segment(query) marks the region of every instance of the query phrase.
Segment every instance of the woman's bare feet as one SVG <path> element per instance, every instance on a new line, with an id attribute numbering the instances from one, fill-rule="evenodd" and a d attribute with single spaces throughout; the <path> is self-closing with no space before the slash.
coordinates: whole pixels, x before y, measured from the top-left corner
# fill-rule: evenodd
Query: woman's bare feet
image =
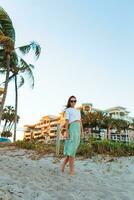
<path id="1" fill-rule="evenodd" d="M 69 160 L 69 156 L 68 156 L 66 157 L 65 157 L 64 161 L 62 162 L 64 163 L 62 163 L 60 168 L 62 173 L 64 173 L 64 171 L 65 167 Z"/>
<path id="2" fill-rule="evenodd" d="M 63 174 L 64 172 L 64 168 L 65 170 L 64 162 L 62 165 L 61 163 L 60 169 Z"/>
<path id="3" fill-rule="evenodd" d="M 70 172 L 70 176 L 74 176 L 76 174 L 74 172 Z"/>

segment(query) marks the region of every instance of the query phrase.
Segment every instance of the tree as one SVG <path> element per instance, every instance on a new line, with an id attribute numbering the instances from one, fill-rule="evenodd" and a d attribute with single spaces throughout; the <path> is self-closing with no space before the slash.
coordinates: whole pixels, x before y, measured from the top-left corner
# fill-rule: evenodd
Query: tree
<path id="1" fill-rule="evenodd" d="M 7 137 L 11 137 L 12 133 L 11 130 L 12 132 L 12 128 L 15 122 L 14 120 L 15 118 L 15 110 L 13 106 L 6 106 L 3 110 L 2 117 L 2 121 L 4 121 L 3 129 L 1 135 L 2 136 Z M 20 117 L 18 115 L 17 118 L 17 122 L 18 122 Z"/>
<path id="2" fill-rule="evenodd" d="M 105 119 L 107 118 L 107 113 L 100 111 L 96 111 L 94 114 L 94 120 L 95 122 L 93 123 L 97 124 L 94 126 L 98 127 L 100 133 L 100 129 L 103 128 Z"/>
<path id="3" fill-rule="evenodd" d="M 30 64 L 29 64 L 21 57 L 14 51 L 12 54 L 11 59 L 10 65 L 11 71 L 11 76 L 9 77 L 9 81 L 14 80 L 15 86 L 15 112 L 14 135 L 14 142 L 16 139 L 16 133 L 17 117 L 18 99 L 18 88 L 22 86 L 24 83 L 27 77 L 30 83 L 31 88 L 35 87 L 34 86 L 34 78 L 32 70 L 34 69 L 34 65 Z M 35 42 L 31 42 L 30 44 L 16 48 L 16 49 L 20 50 L 23 55 L 28 54 L 32 49 L 34 52 L 35 58 L 38 59 L 41 51 L 40 45 Z M 4 71 L 4 69 L 0 72 L 5 73 L 6 69 Z"/>
<path id="4" fill-rule="evenodd" d="M 34 66 L 32 64 L 28 64 L 24 59 L 20 57 L 16 54 L 14 54 L 13 59 L 13 66 L 11 67 L 12 71 L 12 74 L 10 78 L 8 79 L 14 79 L 15 85 L 15 118 L 14 139 L 15 142 L 16 138 L 16 133 L 17 117 L 18 99 L 18 88 L 22 86 L 24 84 L 26 76 L 27 76 L 30 81 L 31 86 L 33 89 L 34 85 L 34 78 L 32 70 L 34 69 Z M 41 50 L 40 45 L 35 42 L 31 42 L 30 44 L 16 48 L 20 50 L 23 55 L 28 54 L 32 49 L 34 52 L 34 54 L 37 60 L 39 58 Z M 20 78 L 19 87 L 18 86 L 17 79 Z"/>
<path id="5" fill-rule="evenodd" d="M 6 12 L 1 6 L 0 8 L 0 52 L 3 53 L 4 63 L 3 62 L 1 63 L 0 61 L 0 68 L 3 67 L 6 69 L 6 75 L 5 80 L 4 91 L 2 100 L 0 108 L 0 122 L 1 124 L 1 119 L 4 106 L 6 98 L 7 92 L 8 84 L 10 69 L 10 60 L 12 52 L 14 48 L 15 40 L 15 31 L 12 22 L 10 18 Z"/>
<path id="6" fill-rule="evenodd" d="M 110 116 L 106 116 L 106 118 L 104 120 L 104 128 L 106 128 L 107 132 L 107 139 L 111 139 L 111 134 L 110 130 L 115 127 L 115 121 L 117 121 Z"/>
<path id="7" fill-rule="evenodd" d="M 14 79 L 15 87 L 15 114 L 14 133 L 14 142 L 16 139 L 16 135 L 17 117 L 18 99 L 18 76 L 20 80 L 19 85 L 19 87 L 23 85 L 25 80 L 24 78 L 26 74 L 29 75 L 27 76 L 31 79 L 31 83 L 32 89 L 34 86 L 34 77 L 32 71 L 33 68 L 34 70 L 34 66 L 31 64 L 29 64 L 22 58 L 17 54 L 16 50 L 19 50 L 23 55 L 28 54 L 32 49 L 34 52 L 34 56 L 35 54 L 36 59 L 38 59 L 40 55 L 41 49 L 40 45 L 33 41 L 30 44 L 15 48 L 15 43 L 11 50 L 10 51 L 10 58 L 9 67 L 7 68 L 5 64 L 4 65 L 6 54 L 5 56 L 6 52 L 3 50 L 5 49 L 1 49 L 0 56 L 0 68 L 1 68 L 0 72 L 3 73 L 8 74 L 7 78 L 6 76 L 6 81 L 4 82 L 5 86 L 7 86 L 9 81 L 13 79 Z M 3 109 L 4 104 L 2 104 L 1 109 L 1 114 Z M 9 78 L 9 74 L 11 73 L 11 75 Z M 5 12 L 3 9 L 1 10 Z M 7 94 L 7 89 L 6 92 Z M 4 99 L 4 94 L 3 97 Z M 1 121 L 1 117 L 0 119 Z M 23 76 L 24 74 L 24 77 Z"/>

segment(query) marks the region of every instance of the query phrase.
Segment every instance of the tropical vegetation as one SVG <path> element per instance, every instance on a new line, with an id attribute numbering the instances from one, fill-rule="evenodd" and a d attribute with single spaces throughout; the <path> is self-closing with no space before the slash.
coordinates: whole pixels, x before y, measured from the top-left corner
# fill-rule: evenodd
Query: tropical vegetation
<path id="1" fill-rule="evenodd" d="M 15 85 L 15 109 L 14 130 L 14 142 L 16 139 L 16 132 L 17 120 L 18 100 L 18 88 L 22 86 L 24 83 L 26 79 L 28 79 L 32 88 L 34 87 L 34 78 L 33 73 L 34 65 L 28 63 L 20 56 L 18 52 L 20 52 L 23 56 L 27 54 L 31 51 L 33 51 L 36 59 L 38 59 L 40 55 L 41 49 L 40 45 L 36 42 L 30 42 L 30 43 L 23 46 L 17 47 L 15 47 L 16 38 L 15 35 L 15 30 L 12 21 L 9 16 L 6 12 L 1 6 L 0 9 L 0 73 L 5 75 L 5 81 L 3 82 L 4 86 L 4 92 L 1 105 L 0 108 L 0 122 L 1 124 L 2 115 L 5 102 L 7 93 L 8 85 L 9 81 L 13 80 Z"/>
<path id="2" fill-rule="evenodd" d="M 91 112 L 84 112 L 82 109 L 81 114 L 83 123 L 83 127 L 86 129 L 87 127 L 89 131 L 90 129 L 90 134 L 95 133 L 100 133 L 102 129 L 103 130 L 106 130 L 107 134 L 107 139 L 111 139 L 111 134 L 114 129 L 114 131 L 113 133 L 121 134 L 122 131 L 127 132 L 134 127 L 133 124 L 128 121 L 121 119 L 117 119 L 113 118 L 106 113 L 104 112 L 99 111 Z"/>
<path id="3" fill-rule="evenodd" d="M 97 140 L 91 137 L 89 137 L 87 142 L 84 142 L 82 139 L 76 155 L 81 156 L 86 158 L 90 158 L 93 156 L 100 154 L 114 156 L 118 156 L 116 157 L 123 156 L 134 156 L 134 145 L 132 142 L 131 144 L 127 143 L 119 142 L 115 142 L 108 140 Z M 17 147 L 26 149 L 30 150 L 34 150 L 39 154 L 39 158 L 44 155 L 47 154 L 52 154 L 56 155 L 56 144 L 54 143 L 50 144 L 38 143 L 34 140 L 28 141 L 23 140 L 25 141 L 18 141 L 12 145 L 18 146 Z M 63 157 L 63 150 L 64 144 L 65 143 L 61 142 L 60 147 L 59 157 Z"/>
<path id="4" fill-rule="evenodd" d="M 3 127 L 1 134 L 2 137 L 11 137 L 12 135 L 12 128 L 15 122 L 15 110 L 13 106 L 6 106 L 3 111 L 2 115 Z M 20 117 L 17 115 L 17 122 L 18 122 Z"/>

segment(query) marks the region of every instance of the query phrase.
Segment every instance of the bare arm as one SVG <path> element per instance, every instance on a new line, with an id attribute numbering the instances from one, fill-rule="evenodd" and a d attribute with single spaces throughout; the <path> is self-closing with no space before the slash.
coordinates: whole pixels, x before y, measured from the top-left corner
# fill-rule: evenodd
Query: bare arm
<path id="1" fill-rule="evenodd" d="M 69 121 L 70 120 L 66 119 L 65 126 L 66 132 L 66 136 L 65 134 L 66 139 L 69 139 Z"/>

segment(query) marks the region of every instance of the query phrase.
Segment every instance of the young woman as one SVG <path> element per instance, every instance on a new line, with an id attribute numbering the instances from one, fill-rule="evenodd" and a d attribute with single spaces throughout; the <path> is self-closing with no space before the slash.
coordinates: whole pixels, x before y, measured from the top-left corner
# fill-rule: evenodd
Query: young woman
<path id="1" fill-rule="evenodd" d="M 80 135 L 84 134 L 83 133 L 83 129 L 82 125 L 81 118 L 80 110 L 79 110 L 75 108 L 75 105 L 77 101 L 75 96 L 71 96 L 68 100 L 68 101 L 65 112 L 66 125 L 65 123 L 66 131 L 66 138 L 64 146 L 64 155 L 66 156 L 61 166 L 61 171 L 64 172 L 65 167 L 68 162 L 69 162 L 70 174 L 70 175 L 74 175 L 74 161 L 77 149 L 80 143 Z"/>

